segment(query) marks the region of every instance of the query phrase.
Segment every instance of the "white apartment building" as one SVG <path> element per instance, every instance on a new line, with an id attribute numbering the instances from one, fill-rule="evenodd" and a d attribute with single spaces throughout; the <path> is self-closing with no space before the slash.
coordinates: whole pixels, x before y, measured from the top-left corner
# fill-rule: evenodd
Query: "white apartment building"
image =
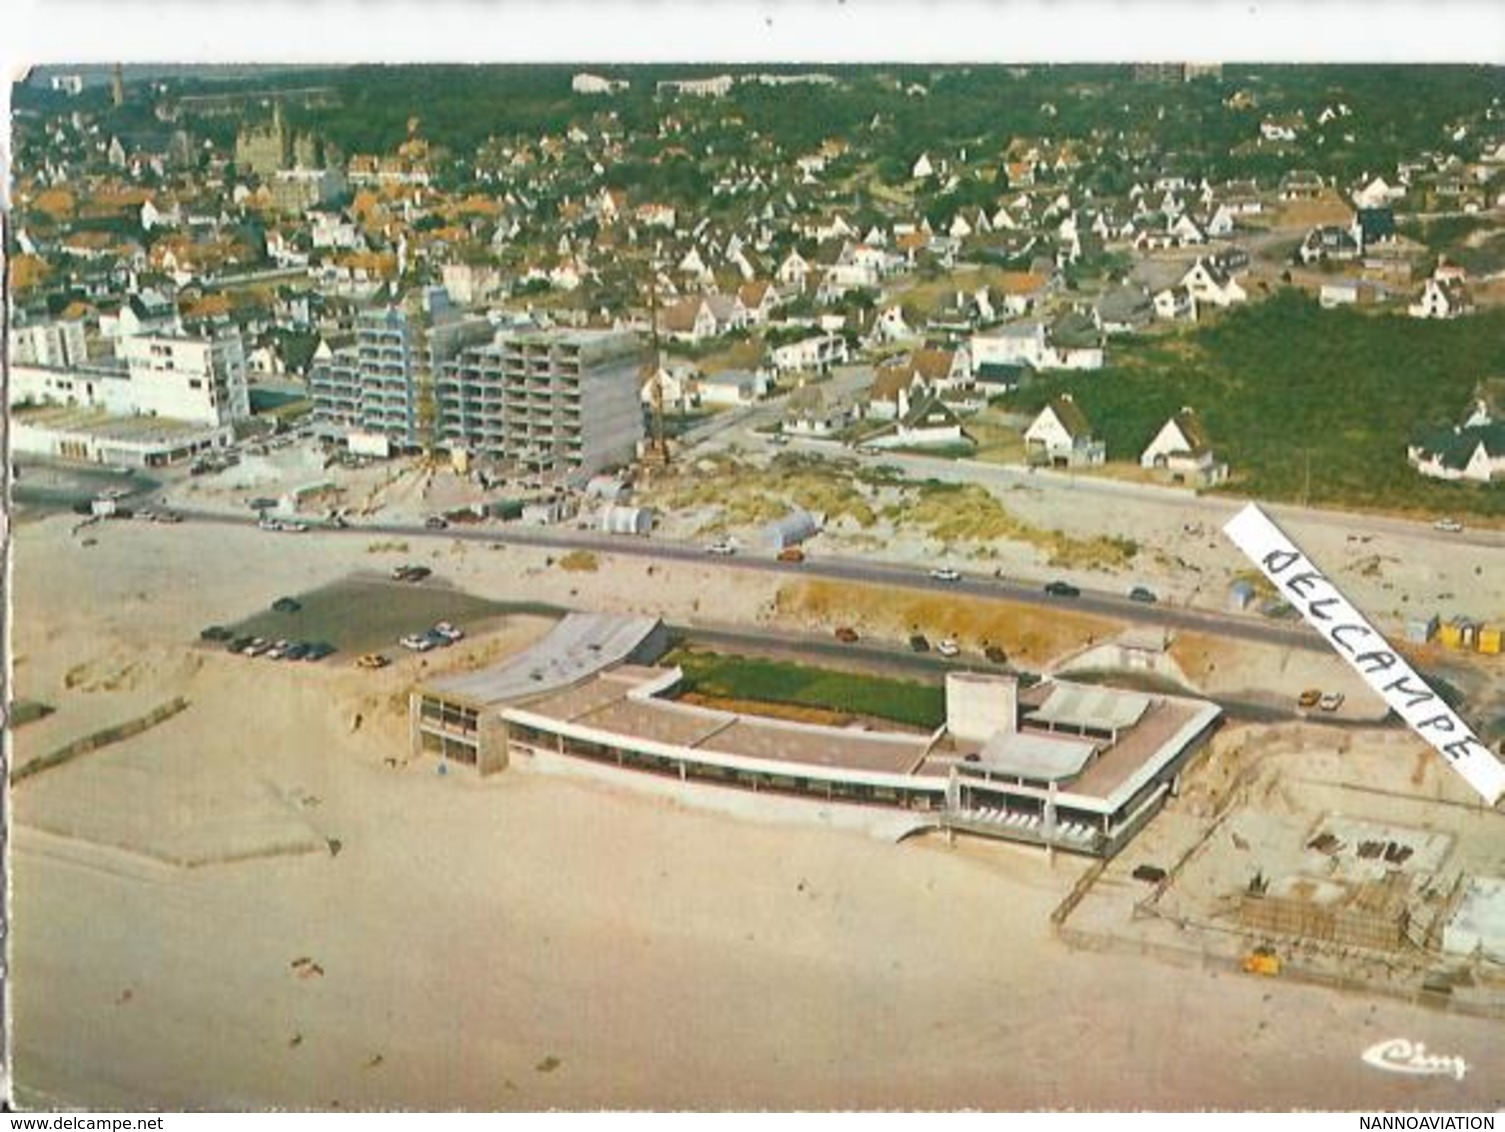
<path id="1" fill-rule="evenodd" d="M 12 364 L 40 366 L 59 369 L 82 365 L 87 361 L 87 353 L 84 322 L 80 320 L 57 320 L 12 328 L 9 334 L 9 354 Z"/>
<path id="2" fill-rule="evenodd" d="M 117 348 L 129 378 L 131 409 L 136 414 L 157 416 L 187 422 L 222 425 L 250 416 L 246 353 L 238 330 L 200 335 L 145 335 L 121 339 Z"/>
<path id="3" fill-rule="evenodd" d="M 591 73 L 583 72 L 575 74 L 572 78 L 571 88 L 574 93 L 583 94 L 605 94 L 610 95 L 629 88 L 630 84 L 629 80 L 612 79 Z"/>
<path id="4" fill-rule="evenodd" d="M 833 366 L 847 361 L 848 353 L 846 340 L 842 336 L 834 334 L 818 334 L 775 347 L 769 352 L 770 367 L 779 374 L 802 370 L 826 372 Z"/>

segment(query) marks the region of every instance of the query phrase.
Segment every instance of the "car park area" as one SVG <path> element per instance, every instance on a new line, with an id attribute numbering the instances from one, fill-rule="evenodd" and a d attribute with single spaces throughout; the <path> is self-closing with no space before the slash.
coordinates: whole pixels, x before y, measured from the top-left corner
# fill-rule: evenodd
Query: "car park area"
<path id="1" fill-rule="evenodd" d="M 253 655 L 270 655 L 281 642 L 280 658 L 288 659 L 287 650 L 297 645 L 311 646 L 315 655 L 323 645 L 349 659 L 390 650 L 402 637 L 431 634 L 433 648 L 463 639 L 469 629 L 506 611 L 507 607 L 467 594 L 436 586 L 394 585 L 390 580 L 375 578 L 350 578 L 306 593 L 280 596 L 262 606 L 262 611 L 240 621 L 209 625 L 199 634 L 206 645 L 244 654 L 257 642 L 262 644 Z M 316 659 L 306 651 L 301 659 Z"/>

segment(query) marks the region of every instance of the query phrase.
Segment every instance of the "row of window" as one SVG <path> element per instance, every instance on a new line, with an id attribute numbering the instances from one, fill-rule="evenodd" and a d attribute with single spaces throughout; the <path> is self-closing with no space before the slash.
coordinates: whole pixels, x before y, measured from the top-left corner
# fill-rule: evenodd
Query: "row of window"
<path id="1" fill-rule="evenodd" d="M 478 757 L 478 747 L 461 741 L 427 732 L 420 732 L 420 746 L 424 753 L 433 754 L 450 761 L 472 766 L 476 764 Z"/>
<path id="2" fill-rule="evenodd" d="M 446 701 L 425 697 L 420 700 L 420 719 L 452 727 L 459 727 L 473 733 L 477 728 L 478 713 L 476 709 L 463 706 Z"/>

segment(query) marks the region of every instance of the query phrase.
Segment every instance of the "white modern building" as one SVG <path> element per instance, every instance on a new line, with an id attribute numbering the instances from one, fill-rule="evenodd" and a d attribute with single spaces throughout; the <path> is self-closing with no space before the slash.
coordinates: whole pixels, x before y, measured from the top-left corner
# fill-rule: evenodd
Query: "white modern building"
<path id="1" fill-rule="evenodd" d="M 630 80 L 612 79 L 588 72 L 579 72 L 572 77 L 571 88 L 575 94 L 603 94 L 610 95 L 629 88 Z"/>
<path id="2" fill-rule="evenodd" d="M 121 339 L 117 353 L 126 364 L 133 413 L 211 425 L 224 425 L 250 417 L 246 354 L 239 331 L 231 329 L 192 335 L 142 335 Z"/>
<path id="3" fill-rule="evenodd" d="M 769 358 L 772 369 L 777 373 L 785 373 L 802 370 L 824 372 L 834 365 L 844 363 L 848 357 L 847 342 L 841 335 L 816 333 L 808 337 L 774 347 L 770 352 Z"/>
<path id="4" fill-rule="evenodd" d="M 944 721 L 931 732 L 828 727 L 694 705 L 675 697 L 684 677 L 678 668 L 647 668 L 666 648 L 663 626 L 652 618 L 573 613 L 533 648 L 492 669 L 430 681 L 410 696 L 410 740 L 414 754 L 434 756 L 488 774 L 516 764 L 540 771 L 590 775 L 618 784 L 669 791 L 676 799 L 757 814 L 801 815 L 820 824 L 882 823 L 909 830 L 937 827 L 1092 855 L 1111 856 L 1176 792 L 1181 773 L 1216 728 L 1222 711 L 1207 701 L 1053 681 L 1022 689 L 1014 676 L 955 672 L 946 676 Z"/>
<path id="5" fill-rule="evenodd" d="M 120 359 L 110 364 L 80 364 L 65 366 L 17 364 L 10 367 L 8 401 L 14 407 L 50 405 L 97 411 L 116 417 L 154 417 L 193 426 L 225 427 L 250 416 L 246 357 L 239 331 L 229 329 L 194 335 L 145 335 L 120 340 Z"/>
<path id="6" fill-rule="evenodd" d="M 13 328 L 9 332 L 9 356 L 12 364 L 37 366 L 60 369 L 84 365 L 88 359 L 84 324 L 82 320 L 56 320 Z"/>

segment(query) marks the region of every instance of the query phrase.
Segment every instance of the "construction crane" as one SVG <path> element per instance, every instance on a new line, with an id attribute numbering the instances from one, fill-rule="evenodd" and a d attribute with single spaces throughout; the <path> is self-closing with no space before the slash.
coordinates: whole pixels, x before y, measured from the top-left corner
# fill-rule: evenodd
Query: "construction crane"
<path id="1" fill-rule="evenodd" d="M 670 456 L 664 420 L 663 357 L 660 344 L 656 262 L 650 259 L 648 284 L 649 288 L 650 327 L 653 363 L 653 381 L 652 400 L 653 411 L 652 426 L 653 434 L 650 446 L 645 455 L 645 465 L 668 468 Z"/>

